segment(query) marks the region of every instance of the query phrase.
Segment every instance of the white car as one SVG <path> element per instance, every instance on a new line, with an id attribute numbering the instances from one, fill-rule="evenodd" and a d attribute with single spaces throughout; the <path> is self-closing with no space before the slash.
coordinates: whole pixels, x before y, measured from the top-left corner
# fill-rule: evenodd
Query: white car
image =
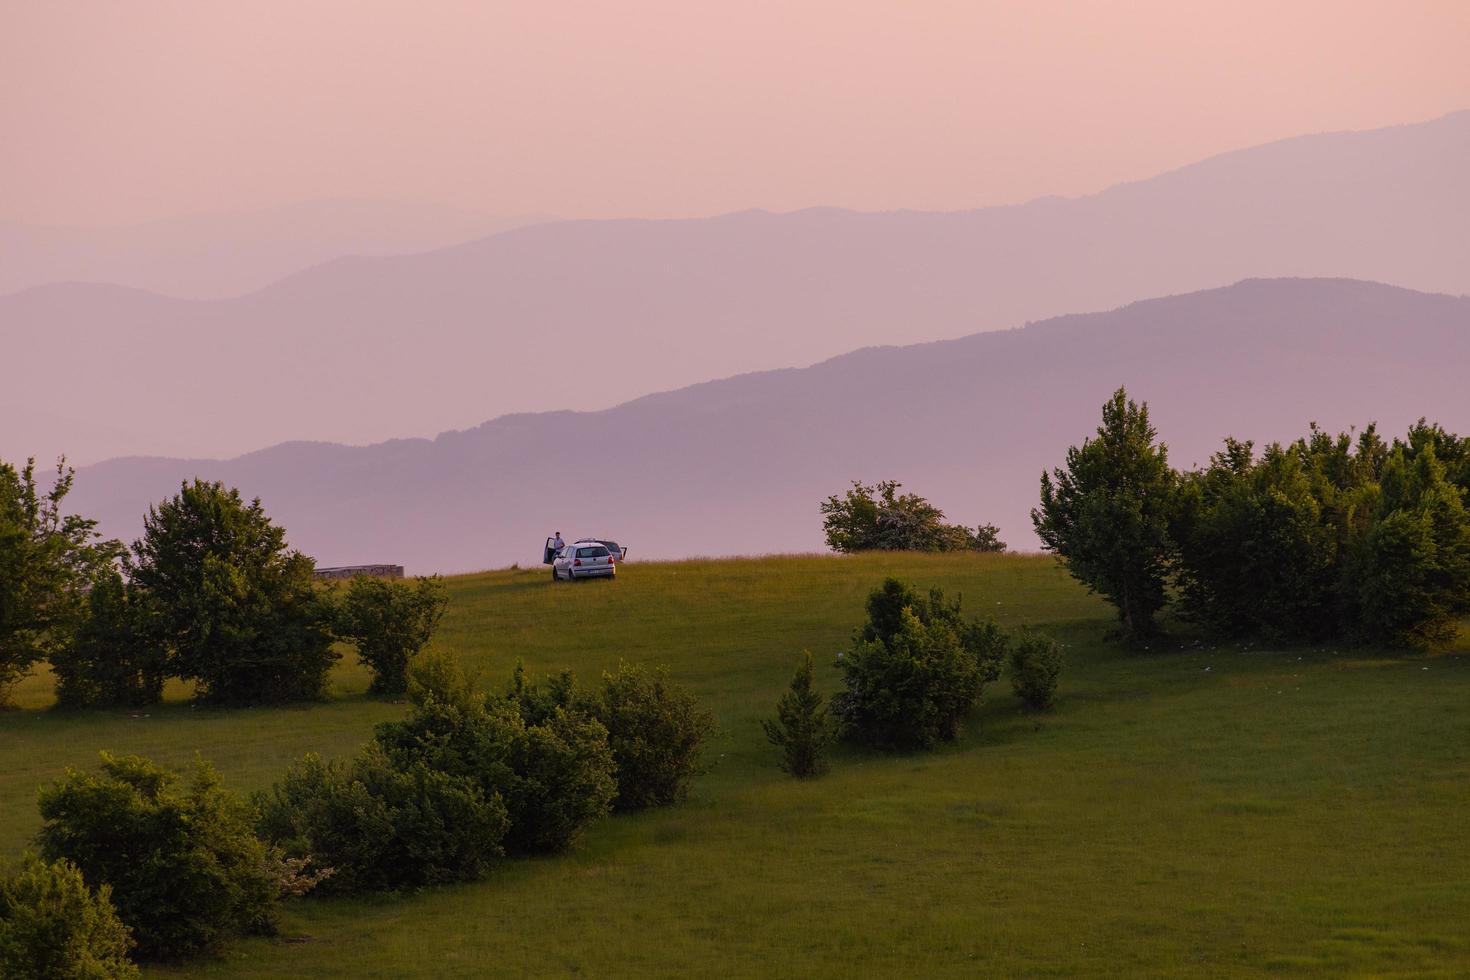
<path id="1" fill-rule="evenodd" d="M 567 545 L 556 555 L 551 563 L 552 577 L 554 581 L 599 577 L 613 578 L 616 574 L 617 559 L 602 542 L 594 540 L 581 540 Z"/>

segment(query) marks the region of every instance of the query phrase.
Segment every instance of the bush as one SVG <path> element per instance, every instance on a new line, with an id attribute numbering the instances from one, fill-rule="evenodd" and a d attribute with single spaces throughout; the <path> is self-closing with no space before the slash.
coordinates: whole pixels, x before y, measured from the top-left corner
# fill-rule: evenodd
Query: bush
<path id="1" fill-rule="evenodd" d="M 28 856 L 18 867 L 0 874 L 0 976 L 13 980 L 129 980 L 138 976 L 138 969 L 127 959 L 134 942 L 110 902 L 110 889 L 104 884 L 93 893 L 86 887 L 81 872 L 69 862 L 46 863 Z"/>
<path id="2" fill-rule="evenodd" d="M 107 568 L 93 583 L 88 599 L 87 614 L 70 645 L 52 655 L 51 664 L 56 680 L 57 703 L 64 707 L 133 707 L 157 703 L 161 698 L 166 672 L 165 655 L 155 640 L 149 621 L 150 609 L 146 595 L 128 587 L 115 569 Z"/>
<path id="3" fill-rule="evenodd" d="M 854 647 L 838 661 L 844 675 L 844 690 L 833 698 L 832 706 L 842 732 L 847 739 L 880 748 L 904 750 L 929 747 L 956 736 L 961 721 L 971 711 L 984 686 L 998 676 L 1006 647 L 1006 636 L 994 622 L 965 622 L 958 602 L 947 602 L 937 588 L 924 599 L 895 579 L 889 579 L 867 599 L 868 622 L 856 632 Z"/>
<path id="4" fill-rule="evenodd" d="M 832 495 L 820 505 L 827 545 L 835 551 L 845 553 L 873 550 L 906 550 L 935 552 L 969 550 L 998 552 L 1005 550 L 1005 544 L 998 539 L 998 530 L 992 525 L 983 525 L 974 533 L 965 526 L 945 524 L 943 512 L 918 495 L 897 493 L 903 484 L 893 481 L 881 481 L 872 487 L 855 480 L 843 497 Z"/>
<path id="5" fill-rule="evenodd" d="M 236 490 L 198 480 L 182 486 L 179 494 L 148 512 L 143 538 L 134 545 L 133 581 L 147 591 L 158 609 L 161 637 L 169 648 L 175 674 L 198 681 L 200 698 L 220 704 L 276 703 L 322 697 L 328 672 L 338 655 L 332 650 L 331 610 L 314 587 L 312 559 L 286 548 L 284 531 L 269 520 L 257 499 L 247 506 Z"/>
<path id="6" fill-rule="evenodd" d="M 379 746 L 371 744 L 349 763 L 325 762 L 313 753 L 294 763 L 270 792 L 255 795 L 260 834 L 294 858 L 307 860 L 321 873 L 328 873 L 319 889 L 338 893 L 406 888 L 481 877 L 500 854 L 509 820 L 499 797 L 486 797 L 474 780 L 437 771 L 422 763 L 395 764 Z"/>
<path id="7" fill-rule="evenodd" d="M 607 730 L 609 743 L 617 766 L 617 794 L 613 808 L 627 810 L 672 804 L 685 798 L 698 767 L 703 742 L 713 729 L 713 716 L 700 708 L 694 695 L 670 681 L 664 668 L 653 672 L 623 663 L 615 674 L 604 673 L 602 690 L 591 701 L 593 712 Z"/>
<path id="8" fill-rule="evenodd" d="M 1035 711 L 1048 710 L 1053 704 L 1059 676 L 1063 665 L 1063 656 L 1056 641 L 1043 634 L 1023 629 L 1015 640 L 1010 659 L 1012 685 L 1016 695 L 1028 709 Z"/>
<path id="9" fill-rule="evenodd" d="M 337 636 L 355 645 L 360 660 L 374 672 L 370 692 L 381 695 L 398 696 L 407 692 L 409 660 L 429 642 L 441 619 L 447 602 L 444 586 L 438 577 L 420 578 L 415 585 L 360 575 L 351 581 L 341 599 L 336 618 Z"/>
<path id="10" fill-rule="evenodd" d="M 428 649 L 412 660 L 408 670 L 408 695 L 413 704 L 421 706 L 433 701 L 440 703 L 466 707 L 478 702 L 480 698 L 476 691 L 476 677 L 467 671 L 452 652 L 444 649 Z"/>
<path id="11" fill-rule="evenodd" d="M 38 838 L 45 859 L 73 861 L 88 882 L 109 885 L 119 917 L 133 930 L 140 958 L 179 958 L 210 949 L 225 937 L 240 932 L 273 933 L 278 889 L 268 851 L 252 832 L 253 812 L 245 802 L 222 787 L 217 773 L 201 759 L 187 787 L 173 774 L 137 756 L 114 757 L 103 752 L 100 775 L 68 770 L 66 777 L 40 792 L 40 810 L 45 822 Z"/>
<path id="12" fill-rule="evenodd" d="M 813 688 L 813 660 L 808 651 L 792 680 L 789 689 L 777 704 L 777 719 L 764 721 L 762 725 L 768 740 L 782 751 L 781 768 L 797 778 L 813 777 L 827 770 L 825 753 L 835 733 L 822 696 Z"/>
<path id="13" fill-rule="evenodd" d="M 558 706 L 529 724 L 513 700 L 491 697 L 469 704 L 449 704 L 431 699 L 414 710 L 406 720 L 378 725 L 375 737 L 385 754 L 401 767 L 418 764 L 474 782 L 486 797 L 502 799 L 508 815 L 507 849 L 517 852 L 550 852 L 568 848 L 592 822 L 606 815 L 616 790 L 615 767 L 605 727 L 582 712 Z"/>

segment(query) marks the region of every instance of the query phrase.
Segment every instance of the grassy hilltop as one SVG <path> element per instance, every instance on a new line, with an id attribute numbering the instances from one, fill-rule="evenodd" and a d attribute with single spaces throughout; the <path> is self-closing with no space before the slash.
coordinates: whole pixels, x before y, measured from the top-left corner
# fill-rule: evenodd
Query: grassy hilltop
<path id="1" fill-rule="evenodd" d="M 1132 653 L 1101 642 L 1112 616 L 1049 559 L 1024 556 L 869 555 L 627 565 L 616 583 L 552 584 L 541 567 L 449 579 L 451 602 L 439 640 L 480 671 L 481 686 L 503 686 L 519 657 L 533 674 L 570 666 L 586 679 L 622 660 L 665 664 L 712 708 L 719 726 L 689 803 L 600 822 L 569 855 L 506 862 L 485 882 L 404 896 L 288 903 L 285 939 L 239 942 L 223 957 L 149 975 L 368 977 L 520 975 L 1119 975 L 1338 974 L 1463 975 L 1470 966 L 1470 848 L 1470 662 L 1465 649 L 1430 658 L 1345 649 L 1180 648 L 1180 640 Z M 991 688 L 958 743 L 931 754 L 885 757 L 840 750 L 828 777 L 801 783 L 780 773 L 759 729 L 806 648 L 816 654 L 823 688 L 836 689 L 833 653 L 845 647 L 867 592 L 888 575 L 962 594 L 968 613 L 1041 626 L 1065 643 L 1068 659 L 1055 712 L 1037 718 L 1019 713 L 1005 679 Z M 349 656 L 337 669 L 330 703 L 284 709 L 217 712 L 189 706 L 184 688 L 145 712 L 54 713 L 48 677 L 31 678 L 17 694 L 22 710 L 0 714 L 0 855 L 18 855 L 38 826 L 34 790 L 69 765 L 92 767 L 98 749 L 140 753 L 181 768 L 199 751 L 240 791 L 264 787 L 304 751 L 345 756 L 404 707 L 365 698 L 368 676 Z"/>

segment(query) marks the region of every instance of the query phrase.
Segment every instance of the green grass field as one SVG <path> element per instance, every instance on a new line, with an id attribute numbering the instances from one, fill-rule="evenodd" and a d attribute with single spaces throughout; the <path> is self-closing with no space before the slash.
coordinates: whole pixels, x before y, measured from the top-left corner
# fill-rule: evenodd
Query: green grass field
<path id="1" fill-rule="evenodd" d="M 720 724 L 691 801 L 676 808 L 612 818 L 594 827 L 574 851 L 558 858 L 509 861 L 483 883 L 360 900 L 302 901 L 287 906 L 284 937 L 236 943 L 217 959 L 149 974 L 230 977 L 686 976 L 981 976 L 1470 975 L 1470 661 L 1464 648 L 1429 658 L 1344 650 L 1181 649 L 1179 640 L 1134 653 L 1101 642 L 1111 616 L 1047 558 L 886 555 L 628 565 L 615 583 L 551 584 L 541 567 L 456 578 L 441 641 L 479 670 L 482 686 L 502 686 L 518 657 L 535 673 L 569 666 L 585 677 L 624 660 L 665 664 L 705 700 Z M 1043 626 L 1068 647 L 1058 709 L 1040 718 L 1020 714 L 1005 680 L 991 688 L 959 742 L 932 754 L 892 757 L 840 751 L 828 777 L 801 783 L 780 773 L 759 729 L 806 648 L 817 655 L 825 688 L 837 687 L 831 661 L 861 618 L 863 597 L 888 574 L 962 594 L 967 612 Z M 372 725 L 405 709 L 365 698 L 367 675 L 348 657 L 338 669 L 330 703 L 286 709 L 215 712 L 191 707 L 182 688 L 148 713 L 56 714 L 44 675 L 25 682 L 19 710 L 0 714 L 0 854 L 19 854 L 37 828 L 35 788 L 70 766 L 92 766 L 98 749 L 140 753 L 179 767 L 201 752 L 241 791 L 263 787 L 304 751 L 347 755 L 368 738 Z"/>

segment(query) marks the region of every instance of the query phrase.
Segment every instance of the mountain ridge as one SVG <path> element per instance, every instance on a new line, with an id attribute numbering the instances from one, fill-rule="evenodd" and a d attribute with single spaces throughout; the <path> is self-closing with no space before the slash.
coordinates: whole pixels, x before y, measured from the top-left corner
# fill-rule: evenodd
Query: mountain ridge
<path id="1" fill-rule="evenodd" d="M 856 480 L 899 479 L 965 524 L 995 522 L 1012 547 L 1035 548 L 1028 518 L 1038 476 L 1095 429 L 1100 404 L 1119 384 L 1149 403 L 1176 466 L 1202 464 L 1228 434 L 1262 443 L 1300 436 L 1312 420 L 1334 430 L 1378 421 L 1390 435 L 1423 416 L 1470 431 L 1470 390 L 1460 382 L 1462 364 L 1470 363 L 1470 299 L 1343 279 L 1250 279 L 1226 287 L 1135 302 L 1115 309 L 936 342 L 849 352 L 808 368 L 757 372 L 648 395 L 599 412 L 514 413 L 434 436 L 352 447 L 292 441 L 229 460 L 118 459 L 80 469 L 73 503 L 112 536 L 135 537 L 146 508 L 194 476 L 223 480 L 262 500 L 299 546 L 327 564 L 393 560 L 417 571 L 461 571 L 535 560 L 535 545 L 552 530 L 617 532 L 642 557 L 814 550 L 822 547 L 817 501 Z M 593 460 L 591 480 L 572 475 L 569 460 Z"/>

